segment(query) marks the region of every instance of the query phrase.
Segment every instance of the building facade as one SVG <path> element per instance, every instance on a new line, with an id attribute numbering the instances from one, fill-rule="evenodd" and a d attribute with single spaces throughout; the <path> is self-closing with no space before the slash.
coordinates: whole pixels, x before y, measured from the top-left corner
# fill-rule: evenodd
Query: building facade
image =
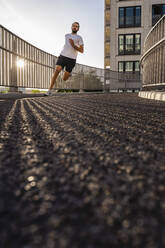
<path id="1" fill-rule="evenodd" d="M 165 13 L 165 0 L 105 0 L 105 35 L 104 42 L 105 46 L 104 59 L 104 68 L 108 69 L 109 68 L 114 71 L 125 72 L 139 72 L 139 62 L 141 57 L 143 53 L 144 41 L 148 33 L 152 27 Z"/>

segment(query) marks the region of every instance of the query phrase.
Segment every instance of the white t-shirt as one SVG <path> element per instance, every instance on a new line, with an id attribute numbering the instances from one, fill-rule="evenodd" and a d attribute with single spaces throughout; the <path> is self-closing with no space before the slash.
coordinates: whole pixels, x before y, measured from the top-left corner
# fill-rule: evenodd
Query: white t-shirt
<path id="1" fill-rule="evenodd" d="M 76 34 L 73 34 L 69 33 L 71 34 L 66 34 L 65 37 L 65 44 L 62 51 L 61 50 L 61 55 L 65 56 L 66 57 L 73 58 L 71 59 L 76 59 L 77 57 L 78 51 L 74 49 L 71 45 L 69 41 L 69 39 L 72 39 L 73 40 L 75 45 L 79 47 L 82 45 L 83 45 L 83 40 L 81 36 Z"/>

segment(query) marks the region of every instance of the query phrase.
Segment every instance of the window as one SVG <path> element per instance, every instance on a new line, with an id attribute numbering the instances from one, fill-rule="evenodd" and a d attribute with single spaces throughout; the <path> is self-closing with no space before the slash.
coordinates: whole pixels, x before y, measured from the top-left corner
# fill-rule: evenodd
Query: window
<path id="1" fill-rule="evenodd" d="M 135 12 L 135 26 L 139 26 L 140 25 L 141 27 L 141 7 L 136 7 Z"/>
<path id="2" fill-rule="evenodd" d="M 118 64 L 118 71 L 121 72 L 139 72 L 140 70 L 139 65 L 139 61 L 120 61 Z"/>
<path id="3" fill-rule="evenodd" d="M 118 48 L 119 52 L 119 55 L 125 55 L 140 54 L 141 52 L 141 34 L 122 34 L 124 35 L 119 35 L 119 50 Z"/>
<path id="4" fill-rule="evenodd" d="M 105 31 L 105 37 L 106 41 L 109 41 L 110 39 L 110 27 L 108 26 L 106 26 Z"/>
<path id="5" fill-rule="evenodd" d="M 165 4 L 155 4 L 157 5 L 152 5 L 152 25 L 154 26 L 158 21 L 165 13 Z"/>
<path id="6" fill-rule="evenodd" d="M 105 54 L 109 56 L 110 52 L 110 42 L 106 42 L 108 43 L 105 43 Z"/>
<path id="7" fill-rule="evenodd" d="M 135 53 L 138 54 L 141 50 L 141 35 L 140 34 L 136 34 L 135 37 Z"/>
<path id="8" fill-rule="evenodd" d="M 119 27 L 124 27 L 124 8 L 119 8 Z"/>
<path id="9" fill-rule="evenodd" d="M 134 70 L 135 72 L 139 72 L 140 70 L 139 61 L 135 61 L 134 64 Z"/>
<path id="10" fill-rule="evenodd" d="M 120 55 L 124 54 L 124 35 L 119 35 L 119 54 L 122 54 Z"/>
<path id="11" fill-rule="evenodd" d="M 105 60 L 105 66 L 106 68 L 110 68 L 110 57 L 106 57 Z"/>
<path id="12" fill-rule="evenodd" d="M 128 61 L 126 62 L 125 63 L 125 72 L 133 72 L 133 61 Z"/>
<path id="13" fill-rule="evenodd" d="M 164 15 L 165 13 L 165 4 L 163 4 L 162 7 L 162 15 Z"/>
<path id="14" fill-rule="evenodd" d="M 120 72 L 124 72 L 124 62 L 119 62 L 118 67 L 118 71 Z"/>
<path id="15" fill-rule="evenodd" d="M 106 25 L 110 25 L 110 10 L 107 11 L 106 9 L 105 16 L 105 23 Z"/>
<path id="16" fill-rule="evenodd" d="M 126 16 L 125 17 L 125 25 L 128 26 L 132 26 L 132 25 L 134 22 L 134 8 L 130 7 L 126 7 L 128 8 L 125 8 L 125 12 Z"/>
<path id="17" fill-rule="evenodd" d="M 126 54 L 130 54 L 134 53 L 134 35 L 125 35 L 125 52 Z"/>
<path id="18" fill-rule="evenodd" d="M 141 8 L 140 6 L 137 6 L 133 7 L 120 7 L 119 10 L 119 26 L 120 28 L 133 27 L 140 27 L 141 25 Z"/>

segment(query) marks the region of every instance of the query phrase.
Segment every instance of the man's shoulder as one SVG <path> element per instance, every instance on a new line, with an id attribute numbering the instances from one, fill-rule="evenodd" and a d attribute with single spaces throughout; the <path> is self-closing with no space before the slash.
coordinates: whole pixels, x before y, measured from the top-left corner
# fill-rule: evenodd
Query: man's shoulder
<path id="1" fill-rule="evenodd" d="M 82 36 L 81 35 L 77 35 L 78 37 L 82 39 Z"/>

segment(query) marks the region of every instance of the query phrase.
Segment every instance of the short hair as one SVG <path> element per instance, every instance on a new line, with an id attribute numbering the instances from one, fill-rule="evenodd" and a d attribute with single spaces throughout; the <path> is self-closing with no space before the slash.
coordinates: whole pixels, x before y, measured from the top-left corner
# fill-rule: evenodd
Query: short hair
<path id="1" fill-rule="evenodd" d="M 80 27 L 80 26 L 79 22 L 76 22 L 72 23 L 73 24 L 71 25 L 76 24 Z"/>

